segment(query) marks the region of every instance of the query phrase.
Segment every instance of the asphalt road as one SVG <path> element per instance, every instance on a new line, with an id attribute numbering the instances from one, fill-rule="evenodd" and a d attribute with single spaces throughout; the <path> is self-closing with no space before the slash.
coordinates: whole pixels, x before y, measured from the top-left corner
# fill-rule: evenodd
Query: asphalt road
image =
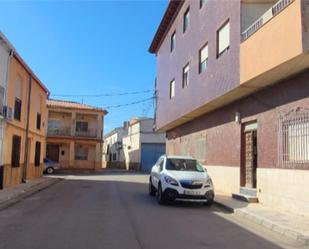
<path id="1" fill-rule="evenodd" d="M 147 177 L 143 176 L 121 175 L 105 175 L 90 177 L 71 177 L 22 201 L 11 207 L 0 212 L 0 249 L 7 249 L 120 249 L 138 249 L 142 248 L 153 249 L 163 248 L 174 249 L 203 249 L 207 248 L 218 249 L 232 248 L 243 249 L 278 249 L 282 247 L 224 218 L 224 214 L 214 208 L 208 208 L 201 205 L 183 204 L 178 204 L 170 206 L 159 206 L 154 198 L 147 196 Z"/>

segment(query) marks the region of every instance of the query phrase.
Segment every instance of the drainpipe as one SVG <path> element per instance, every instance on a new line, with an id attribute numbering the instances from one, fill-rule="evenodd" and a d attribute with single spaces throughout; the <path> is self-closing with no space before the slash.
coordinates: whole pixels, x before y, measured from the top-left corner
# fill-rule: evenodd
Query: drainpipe
<path id="1" fill-rule="evenodd" d="M 32 75 L 30 74 L 29 78 L 29 82 L 28 93 L 29 91 L 28 97 L 27 108 L 26 127 L 25 145 L 24 160 L 24 164 L 22 178 L 22 183 L 26 183 L 27 178 L 27 174 L 28 160 L 29 160 L 28 156 L 29 138 L 29 130 L 30 112 L 31 93 L 32 87 Z"/>

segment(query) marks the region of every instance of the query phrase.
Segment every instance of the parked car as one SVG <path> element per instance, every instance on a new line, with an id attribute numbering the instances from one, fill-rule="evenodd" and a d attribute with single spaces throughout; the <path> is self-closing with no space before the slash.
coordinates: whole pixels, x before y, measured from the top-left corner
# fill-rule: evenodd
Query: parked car
<path id="1" fill-rule="evenodd" d="M 44 172 L 48 174 L 53 174 L 55 171 L 56 170 L 60 168 L 60 164 L 57 162 L 51 160 L 47 158 L 45 158 L 44 161 Z"/>
<path id="2" fill-rule="evenodd" d="M 149 195 L 154 196 L 156 195 L 159 204 L 164 204 L 169 201 L 178 201 L 201 202 L 208 206 L 212 205 L 214 198 L 214 188 L 212 180 L 203 166 L 198 161 L 191 157 L 175 156 L 169 156 L 163 155 L 158 160 L 151 170 L 149 181 Z"/>

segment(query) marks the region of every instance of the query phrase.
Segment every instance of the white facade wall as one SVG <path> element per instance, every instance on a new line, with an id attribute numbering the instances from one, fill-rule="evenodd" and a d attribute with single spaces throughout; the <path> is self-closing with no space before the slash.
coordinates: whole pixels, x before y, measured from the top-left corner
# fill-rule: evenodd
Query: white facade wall
<path id="1" fill-rule="evenodd" d="M 165 137 L 165 133 L 157 133 L 153 131 L 153 127 L 154 121 L 153 119 L 142 119 L 137 122 L 130 126 L 129 125 L 128 133 L 123 139 L 123 146 L 126 165 L 132 164 L 140 164 L 141 160 L 141 144 L 146 143 L 165 143 L 166 139 Z"/>
<path id="2" fill-rule="evenodd" d="M 3 108 L 3 105 L 5 105 L 6 101 L 5 99 L 7 82 L 8 82 L 8 70 L 9 62 L 10 50 L 7 45 L 0 41 L 0 84 L 1 88 L 3 88 L 2 92 L 0 96 L 0 108 Z M 3 146 L 5 122 L 2 116 L 0 119 L 0 165 L 3 165 Z M 2 109 L 1 112 L 2 114 Z"/>
<path id="3" fill-rule="evenodd" d="M 104 140 L 103 153 L 103 161 L 106 162 L 110 161 L 109 155 L 105 154 L 107 153 L 107 147 L 109 147 L 109 150 L 110 154 L 116 153 L 116 160 L 110 160 L 113 162 L 124 162 L 125 160 L 124 156 L 123 149 L 119 149 L 119 143 L 122 143 L 124 131 L 125 130 L 121 127 L 122 128 L 116 128 L 115 131 L 114 131 L 106 136 L 105 136 Z"/>

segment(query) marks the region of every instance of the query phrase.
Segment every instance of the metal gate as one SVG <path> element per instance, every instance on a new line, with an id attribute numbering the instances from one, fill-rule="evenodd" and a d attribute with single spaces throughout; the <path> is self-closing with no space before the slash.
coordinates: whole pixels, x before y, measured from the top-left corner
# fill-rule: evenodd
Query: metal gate
<path id="1" fill-rule="evenodd" d="M 164 154 L 165 154 L 165 144 L 149 143 L 143 143 L 141 146 L 141 170 L 145 172 L 150 172 L 152 167 L 156 162 L 159 157 Z"/>

